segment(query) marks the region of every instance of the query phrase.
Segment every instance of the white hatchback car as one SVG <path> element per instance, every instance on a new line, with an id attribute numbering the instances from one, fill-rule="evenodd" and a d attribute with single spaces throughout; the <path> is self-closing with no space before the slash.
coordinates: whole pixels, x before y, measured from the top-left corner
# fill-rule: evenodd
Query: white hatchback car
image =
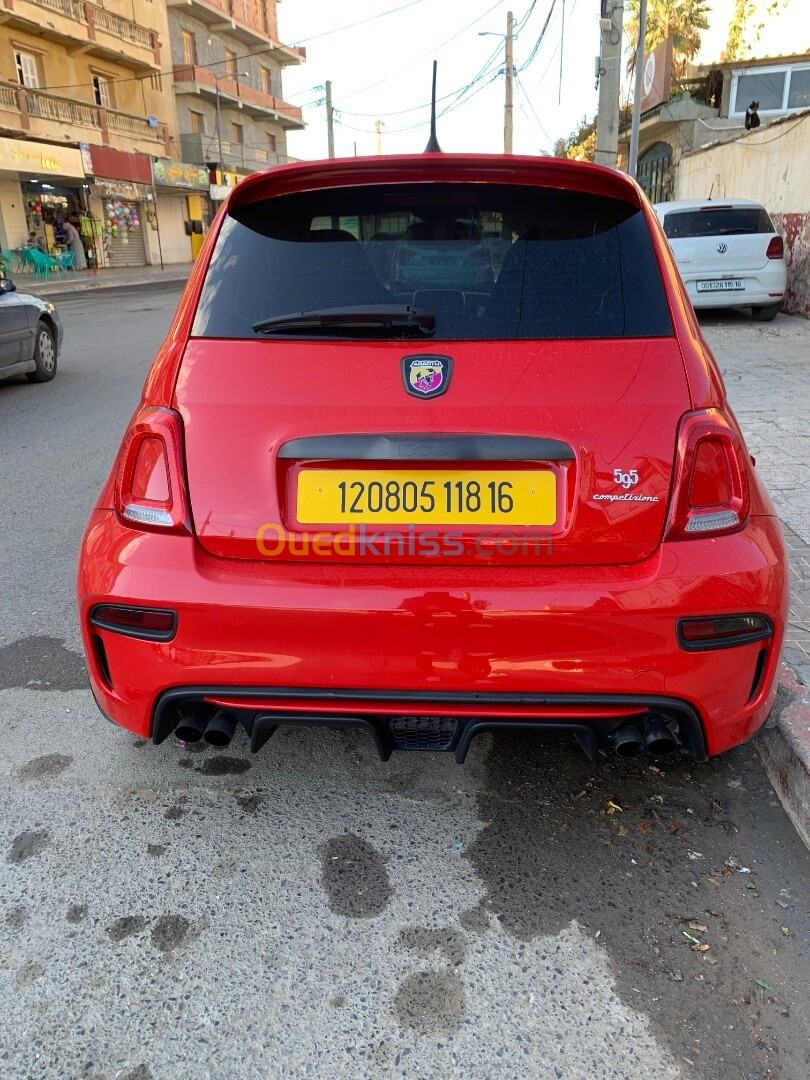
<path id="1" fill-rule="evenodd" d="M 767 211 L 759 203 L 743 199 L 727 199 L 720 202 L 685 200 L 655 204 L 655 209 L 671 247 L 689 296 L 695 308 L 750 306 L 755 320 L 771 321 L 779 309 L 786 287 L 786 268 L 783 239 L 775 230 Z"/>

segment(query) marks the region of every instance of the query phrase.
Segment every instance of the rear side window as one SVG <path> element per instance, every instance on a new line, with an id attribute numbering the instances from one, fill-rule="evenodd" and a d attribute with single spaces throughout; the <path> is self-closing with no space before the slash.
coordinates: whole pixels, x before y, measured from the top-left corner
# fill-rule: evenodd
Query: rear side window
<path id="1" fill-rule="evenodd" d="M 469 183 L 371 186 L 331 189 L 276 197 L 236 208 L 224 221 L 206 277 L 192 331 L 196 337 L 256 338 L 255 322 L 312 311 L 412 306 L 436 315 L 432 340 L 573 339 L 671 336 L 673 332 L 666 296 L 649 231 L 640 209 L 622 201 L 586 193 L 520 186 Z M 318 331 L 317 337 L 363 337 L 361 330 L 347 326 Z M 397 336 L 392 330 L 374 336 Z"/>
<path id="2" fill-rule="evenodd" d="M 726 235 L 765 233 L 775 232 L 772 222 L 764 208 L 760 207 L 722 207 L 668 212 L 664 218 L 663 227 L 666 236 L 671 239 L 677 239 Z"/>

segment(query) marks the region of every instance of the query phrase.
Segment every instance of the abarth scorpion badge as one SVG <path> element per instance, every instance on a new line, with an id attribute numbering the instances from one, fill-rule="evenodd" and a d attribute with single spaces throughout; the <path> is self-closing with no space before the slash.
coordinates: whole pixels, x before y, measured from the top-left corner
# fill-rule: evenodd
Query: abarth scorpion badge
<path id="1" fill-rule="evenodd" d="M 448 388 L 452 367 L 452 358 L 438 355 L 410 355 L 402 358 L 402 374 L 406 391 L 413 396 L 425 398 L 436 397 L 444 393 Z"/>

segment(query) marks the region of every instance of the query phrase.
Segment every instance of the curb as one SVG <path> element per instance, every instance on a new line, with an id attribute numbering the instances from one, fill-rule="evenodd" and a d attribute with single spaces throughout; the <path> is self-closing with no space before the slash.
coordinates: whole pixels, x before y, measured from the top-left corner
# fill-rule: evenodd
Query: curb
<path id="1" fill-rule="evenodd" d="M 174 274 L 170 272 L 163 276 L 152 276 L 133 279 L 119 280 L 111 279 L 73 283 L 38 284 L 36 289 L 32 288 L 30 292 L 42 297 L 67 297 L 78 294 L 111 290 L 121 288 L 132 288 L 144 286 L 159 286 L 163 284 L 184 284 L 188 278 L 190 271 L 183 274 Z"/>
<path id="2" fill-rule="evenodd" d="M 769 779 L 786 812 L 806 846 L 810 849 L 810 691 L 799 682 L 795 672 L 784 664 L 776 701 L 769 718 L 756 741 L 756 746 Z"/>

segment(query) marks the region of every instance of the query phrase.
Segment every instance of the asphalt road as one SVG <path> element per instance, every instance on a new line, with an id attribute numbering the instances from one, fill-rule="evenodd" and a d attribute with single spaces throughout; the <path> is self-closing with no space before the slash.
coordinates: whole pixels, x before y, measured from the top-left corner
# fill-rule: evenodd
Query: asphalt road
<path id="1" fill-rule="evenodd" d="M 253 759 L 242 740 L 225 752 L 149 744 L 111 726 L 98 714 L 86 688 L 73 607 L 74 564 L 81 531 L 178 297 L 175 290 L 143 289 L 78 296 L 60 303 L 67 335 L 58 378 L 50 385 L 0 384 L 0 699 L 5 737 L 0 775 L 0 1079 L 169 1080 L 270 1077 L 557 1078 L 806 1078 L 810 1073 L 808 856 L 781 811 L 750 745 L 709 763 L 605 760 L 593 769 L 569 741 L 480 737 L 462 769 L 443 756 L 401 755 L 382 765 L 361 735 L 283 730 Z M 730 319 L 723 330 L 730 350 L 752 332 L 751 320 Z"/>

